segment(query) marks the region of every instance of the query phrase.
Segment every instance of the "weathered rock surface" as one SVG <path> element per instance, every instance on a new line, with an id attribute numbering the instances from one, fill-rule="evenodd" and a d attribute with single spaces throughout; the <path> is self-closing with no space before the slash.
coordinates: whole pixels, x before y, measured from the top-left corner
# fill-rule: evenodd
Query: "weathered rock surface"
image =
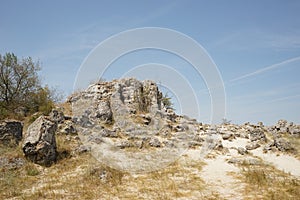
<path id="1" fill-rule="evenodd" d="M 197 122 L 187 118 L 175 114 L 170 108 L 166 108 L 162 102 L 162 94 L 155 83 L 147 80 L 142 82 L 132 78 L 128 78 L 109 82 L 102 82 L 89 86 L 87 90 L 71 97 L 69 100 L 72 104 L 74 116 L 74 120 L 81 132 L 84 132 L 83 137 L 96 137 L 94 133 L 98 133 L 99 136 L 106 137 L 108 143 L 112 143 L 119 148 L 125 148 L 135 146 L 134 144 L 139 144 L 144 143 L 149 145 L 136 145 L 140 147 L 163 147 L 165 140 L 173 136 L 171 133 L 188 132 L 195 130 Z M 124 136 L 129 138 L 131 137 L 134 141 L 128 142 L 122 141 Z M 153 136 L 157 134 L 160 136 L 159 140 Z M 181 138 L 182 143 L 188 138 Z M 149 138 L 146 142 L 145 137 Z M 114 137 L 114 140 L 109 139 Z"/>
<path id="2" fill-rule="evenodd" d="M 75 126 L 73 122 L 69 120 L 66 120 L 62 121 L 62 122 L 58 124 L 58 128 L 57 132 L 60 133 L 68 135 L 71 134 L 77 134 L 77 131 Z"/>
<path id="3" fill-rule="evenodd" d="M 13 120 L 8 120 L 0 122 L 0 143 L 3 144 L 18 144 L 22 139 L 22 133 L 23 125 L 21 122 Z"/>
<path id="4" fill-rule="evenodd" d="M 282 138 L 276 138 L 274 141 L 274 146 L 280 151 L 284 151 L 282 152 L 289 151 L 293 150 L 293 148 L 290 143 Z"/>
<path id="5" fill-rule="evenodd" d="M 63 122 L 65 119 L 64 113 L 61 111 L 53 109 L 49 114 L 48 118 L 52 121 L 59 123 Z"/>
<path id="6" fill-rule="evenodd" d="M 300 137 L 300 125 L 297 125 L 291 122 L 289 122 L 286 120 L 281 119 L 273 126 L 269 127 L 269 131 L 272 132 L 277 135 L 288 133 L 287 134 L 293 135 L 297 137 Z"/>
<path id="7" fill-rule="evenodd" d="M 2 169 L 7 169 L 11 170 L 12 169 L 16 169 L 21 167 L 25 164 L 25 160 L 22 158 L 18 157 L 14 158 L 0 157 L 0 171 L 2 167 Z"/>
<path id="8" fill-rule="evenodd" d="M 248 152 L 245 148 L 241 147 L 238 147 L 237 150 L 239 154 L 244 155 L 248 153 Z"/>
<path id="9" fill-rule="evenodd" d="M 265 141 L 266 143 L 266 137 L 263 130 L 261 128 L 257 128 L 251 131 L 250 132 L 250 139 L 252 142 L 255 141 Z"/>
<path id="10" fill-rule="evenodd" d="M 246 145 L 246 149 L 249 150 L 253 150 L 258 148 L 261 146 L 257 143 L 252 143 L 248 145 Z"/>
<path id="11" fill-rule="evenodd" d="M 248 123 L 241 125 L 236 125 L 228 123 L 219 125 L 209 125 L 200 123 L 186 116 L 177 115 L 173 110 L 163 104 L 163 96 L 154 82 L 150 81 L 139 81 L 133 78 L 128 78 L 109 82 L 100 82 L 89 86 L 85 91 L 75 94 L 69 98 L 69 102 L 72 103 L 73 113 L 73 120 L 80 137 L 83 142 L 88 147 L 103 159 L 109 159 L 108 155 L 119 158 L 131 160 L 127 157 L 126 151 L 131 152 L 135 149 L 135 154 L 142 156 L 142 152 L 147 153 L 151 147 L 151 153 L 163 151 L 174 151 L 177 155 L 176 150 L 190 148 L 202 148 L 202 152 L 215 151 L 223 154 L 231 150 L 225 147 L 222 143 L 234 143 L 238 139 L 248 140 L 245 144 L 234 149 L 239 155 L 248 156 L 248 152 L 261 147 L 261 145 L 264 152 L 271 151 L 288 151 L 292 148 L 290 144 L 280 139 L 275 141 L 269 142 L 270 138 L 280 138 L 280 135 L 287 133 L 293 135 L 298 134 L 300 127 L 281 119 L 275 126 L 267 127 L 261 122 L 255 125 Z M 112 151 L 106 155 L 98 152 L 110 150 Z M 166 158 L 155 155 L 158 159 L 164 160 Z M 116 165 L 127 165 L 121 162 Z"/>
<path id="12" fill-rule="evenodd" d="M 57 123 L 52 121 L 45 116 L 41 116 L 33 122 L 28 128 L 26 134 L 25 132 L 24 140 L 22 148 L 26 158 L 30 160 L 35 163 L 42 165 L 49 166 L 57 160 L 57 157 L 55 133 L 57 129 Z"/>
<path id="13" fill-rule="evenodd" d="M 163 104 L 163 96 L 154 82 L 149 80 L 141 81 L 131 78 L 127 78 L 108 82 L 102 82 L 91 85 L 84 91 L 70 97 L 68 101 L 72 103 L 73 113 L 73 120 L 76 124 L 76 128 L 83 143 L 91 147 L 92 152 L 97 151 L 96 154 L 103 159 L 109 159 L 109 157 L 118 157 L 120 162 L 116 164 L 122 166 L 128 163 L 121 163 L 126 158 L 134 156 L 141 161 L 144 157 L 147 163 L 151 161 L 144 156 L 151 147 L 152 158 L 157 159 L 157 166 L 161 162 L 173 158 L 175 154 L 180 155 L 180 152 L 189 147 L 201 146 L 204 140 L 200 140 L 196 136 L 200 134 L 200 130 L 199 125 L 196 120 L 190 119 L 186 116 L 182 116 L 176 115 L 172 109 Z M 106 154 L 98 153 L 108 149 L 109 153 Z M 136 155 L 129 153 L 136 148 Z M 173 156 L 168 155 L 169 150 Z M 158 152 L 165 152 L 164 154 Z"/>

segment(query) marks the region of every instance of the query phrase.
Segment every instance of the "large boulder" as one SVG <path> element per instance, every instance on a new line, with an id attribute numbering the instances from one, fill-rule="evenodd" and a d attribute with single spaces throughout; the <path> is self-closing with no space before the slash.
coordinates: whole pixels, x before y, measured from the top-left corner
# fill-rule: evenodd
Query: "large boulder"
<path id="1" fill-rule="evenodd" d="M 278 138 L 274 139 L 274 144 L 275 146 L 278 150 L 283 152 L 290 151 L 294 150 L 294 149 L 290 143 L 284 139 L 282 138 Z"/>
<path id="2" fill-rule="evenodd" d="M 259 128 L 256 128 L 251 131 L 250 132 L 250 138 L 251 142 L 258 141 L 262 141 L 266 142 L 266 140 L 267 140 L 263 130 Z"/>
<path id="3" fill-rule="evenodd" d="M 49 117 L 48 118 L 52 121 L 59 123 L 62 123 L 65 119 L 64 113 L 58 110 L 53 109 L 49 114 Z"/>
<path id="4" fill-rule="evenodd" d="M 258 148 L 261 146 L 257 143 L 251 143 L 245 146 L 246 150 L 253 150 Z"/>
<path id="5" fill-rule="evenodd" d="M 54 162 L 56 161 L 57 157 L 55 134 L 57 127 L 57 123 L 52 121 L 45 116 L 41 116 L 33 122 L 28 128 L 26 134 L 25 132 L 24 140 L 22 148 L 26 158 L 30 160 L 35 163 L 46 166 L 50 166 Z"/>
<path id="6" fill-rule="evenodd" d="M 22 133 L 23 125 L 21 122 L 13 120 L 6 120 L 8 121 L 4 121 L 0 122 L 0 144 L 6 144 L 4 145 L 11 144 L 18 144 L 20 140 L 21 142 L 22 137 Z"/>
<path id="7" fill-rule="evenodd" d="M 110 107 L 110 102 L 107 100 L 102 100 L 102 102 L 101 100 L 97 106 L 95 114 L 95 117 L 100 119 L 102 121 L 109 123 L 111 123 L 113 119 L 113 115 Z"/>

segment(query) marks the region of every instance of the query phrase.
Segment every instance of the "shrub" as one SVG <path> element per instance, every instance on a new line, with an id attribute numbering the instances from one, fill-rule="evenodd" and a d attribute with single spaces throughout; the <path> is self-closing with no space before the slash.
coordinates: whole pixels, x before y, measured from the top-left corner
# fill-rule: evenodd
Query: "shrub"
<path id="1" fill-rule="evenodd" d="M 18 59 L 17 56 L 12 53 L 7 53 L 3 56 L 0 55 L 0 119 L 7 118 L 19 118 L 37 112 L 41 112 L 44 114 L 48 114 L 54 106 L 54 91 L 50 90 L 48 86 L 43 87 L 38 76 L 38 72 L 41 68 L 38 62 L 34 62 L 30 57 L 21 59 Z"/>

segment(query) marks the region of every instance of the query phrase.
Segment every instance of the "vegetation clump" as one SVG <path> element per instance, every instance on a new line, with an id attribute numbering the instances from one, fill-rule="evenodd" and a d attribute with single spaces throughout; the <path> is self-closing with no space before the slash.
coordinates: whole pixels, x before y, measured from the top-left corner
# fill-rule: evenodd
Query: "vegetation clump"
<path id="1" fill-rule="evenodd" d="M 47 86 L 42 86 L 38 73 L 41 68 L 39 62 L 34 62 L 31 57 L 19 59 L 15 54 L 11 53 L 7 53 L 4 55 L 0 55 L 0 119 L 9 118 L 22 118 L 36 112 L 40 112 L 43 114 L 48 114 L 54 106 L 55 95 L 53 90 L 52 90 Z"/>

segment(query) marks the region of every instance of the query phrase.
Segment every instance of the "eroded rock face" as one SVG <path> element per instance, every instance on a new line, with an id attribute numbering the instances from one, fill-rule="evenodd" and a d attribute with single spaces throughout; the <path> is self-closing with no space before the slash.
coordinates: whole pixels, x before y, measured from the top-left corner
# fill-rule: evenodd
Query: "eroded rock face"
<path id="1" fill-rule="evenodd" d="M 289 151 L 293 150 L 293 148 L 290 143 L 282 138 L 276 138 L 274 141 L 274 146 L 280 151 L 284 151 L 282 152 Z"/>
<path id="2" fill-rule="evenodd" d="M 56 162 L 57 157 L 55 133 L 57 129 L 57 123 L 52 121 L 45 116 L 41 116 L 33 122 L 28 128 L 24 138 L 23 146 L 22 146 L 25 157 L 35 163 L 46 166 L 50 166 L 52 163 Z"/>
<path id="3" fill-rule="evenodd" d="M 282 120 L 276 125 L 272 127 L 267 127 L 263 123 L 238 125 L 228 123 L 219 125 L 204 125 L 186 116 L 177 115 L 173 110 L 163 105 L 163 96 L 154 82 L 150 81 L 139 81 L 133 78 L 128 78 L 109 82 L 101 82 L 91 85 L 85 90 L 70 97 L 69 102 L 72 103 L 73 119 L 78 135 L 85 146 L 85 149 L 89 149 L 93 155 L 110 166 L 132 171 L 147 170 L 152 170 L 165 164 L 181 154 L 187 148 L 201 148 L 200 153 L 203 155 L 211 151 L 219 153 L 225 153 L 229 151 L 226 147 L 240 139 L 243 143 L 236 149 L 239 156 L 243 155 L 247 156 L 248 151 L 263 149 L 265 151 L 273 150 L 278 151 L 288 151 L 289 145 L 281 140 L 277 140 L 269 144 L 272 135 L 295 134 L 299 133 L 300 127 Z M 130 163 L 139 163 L 133 166 Z"/>
<path id="4" fill-rule="evenodd" d="M 266 137 L 263 130 L 261 128 L 257 128 L 251 131 L 250 132 L 250 138 L 251 142 L 256 141 L 266 141 Z"/>
<path id="5" fill-rule="evenodd" d="M 163 96 L 158 87 L 153 81 L 139 81 L 133 78 L 127 78 L 108 82 L 102 82 L 91 85 L 84 91 L 72 96 L 69 100 L 72 104 L 73 118 L 80 138 L 83 143 L 91 149 L 92 154 L 96 155 L 99 160 L 110 160 L 107 162 L 115 162 L 111 167 L 116 167 L 121 166 L 134 171 L 154 169 L 151 165 L 154 163 L 161 168 L 161 163 L 166 164 L 168 160 L 172 160 L 189 146 L 201 146 L 202 142 L 201 140 L 193 142 L 197 132 L 196 132 L 198 125 L 196 120 L 192 120 L 187 117 L 177 115 L 169 108 L 165 107 L 162 100 Z M 142 166 L 129 166 L 130 162 L 138 162 Z M 133 150 L 136 154 L 131 154 Z M 152 154 L 149 156 L 145 155 Z"/>
<path id="6" fill-rule="evenodd" d="M 0 122 L 0 143 L 3 144 L 7 145 L 8 144 L 17 144 L 21 141 L 22 137 L 22 133 L 23 125 L 20 121 L 11 120 L 8 120 Z"/>
<path id="7" fill-rule="evenodd" d="M 97 106 L 95 114 L 95 118 L 99 118 L 100 120 L 105 122 L 106 123 L 111 123 L 113 119 L 113 115 L 110 107 L 110 101 L 106 100 L 103 100 L 102 102 L 101 100 Z"/>
<path id="8" fill-rule="evenodd" d="M 64 113 L 61 111 L 53 109 L 50 113 L 48 117 L 50 120 L 58 123 L 62 123 L 65 119 Z"/>

